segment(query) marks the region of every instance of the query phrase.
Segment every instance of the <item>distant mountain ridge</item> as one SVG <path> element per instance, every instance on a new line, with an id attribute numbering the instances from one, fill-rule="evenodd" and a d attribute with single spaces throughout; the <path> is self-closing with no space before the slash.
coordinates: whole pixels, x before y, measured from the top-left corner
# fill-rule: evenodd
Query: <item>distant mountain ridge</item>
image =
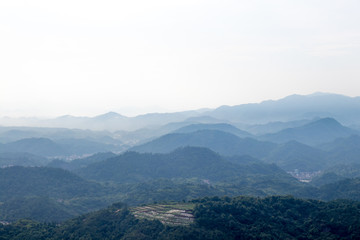
<path id="1" fill-rule="evenodd" d="M 253 137 L 253 135 L 245 131 L 239 129 L 232 125 L 225 123 L 218 123 L 214 124 L 192 124 L 178 129 L 173 132 L 174 133 L 189 133 L 204 130 L 216 130 L 225 132 L 230 133 L 242 138 L 251 137 Z"/>
<path id="2" fill-rule="evenodd" d="M 24 139 L 2 145 L 0 149 L 0 152 L 24 152 L 33 154 L 41 156 L 60 156 L 66 154 L 68 154 L 67 150 L 63 148 L 63 147 L 51 140 L 46 138 L 28 138 Z"/>
<path id="3" fill-rule="evenodd" d="M 264 101 L 260 103 L 245 104 L 234 106 L 223 106 L 208 112 L 206 114 L 214 118 L 223 119 L 234 122 L 253 123 L 264 123 L 276 121 L 290 121 L 302 119 L 312 119 L 318 117 L 329 117 L 334 118 L 345 124 L 355 123 L 360 121 L 360 97 L 350 97 L 338 94 L 322 93 L 314 93 L 316 94 L 304 95 L 291 95 L 276 101 L 272 100 Z"/>
<path id="4" fill-rule="evenodd" d="M 121 148 L 123 147 L 114 145 L 96 142 L 84 139 L 63 139 L 56 141 L 51 140 L 47 138 L 26 138 L 17 141 L 4 144 L 0 144 L 0 153 L 28 153 L 44 157 L 61 157 L 75 155 L 93 154 L 99 152 L 103 152 L 123 149 Z"/>
<path id="5" fill-rule="evenodd" d="M 299 127 L 289 128 L 283 130 L 279 132 L 271 134 L 267 134 L 260 137 L 260 139 L 278 143 L 284 143 L 293 140 L 309 145 L 315 146 L 327 142 L 329 142 L 341 137 L 347 137 L 359 133 L 358 131 L 342 126 L 339 122 L 332 118 L 322 118 Z"/>
<path id="6" fill-rule="evenodd" d="M 165 135 L 147 143 L 130 148 L 131 151 L 158 153 L 168 153 L 180 147 L 192 146 L 208 148 L 224 156 L 241 155 L 249 155 L 254 157 L 261 158 L 265 156 L 276 147 L 275 143 L 259 141 L 251 138 L 240 138 L 233 134 L 221 131 L 204 129 L 195 132 L 185 133 L 174 133 Z"/>
<path id="7" fill-rule="evenodd" d="M 191 146 L 204 147 L 208 148 L 224 156 L 242 156 L 247 155 L 270 163 L 274 163 L 288 171 L 302 171 L 309 172 L 323 170 L 327 167 L 346 162 L 350 163 L 356 162 L 360 153 L 360 136 L 356 135 L 357 131 L 343 126 L 333 118 L 324 118 L 318 120 L 312 121 L 301 126 L 283 130 L 273 134 L 269 134 L 261 136 L 253 136 L 253 138 L 241 138 L 231 133 L 238 129 L 226 124 L 201 124 L 189 125 L 181 128 L 173 133 L 164 135 L 160 137 L 142 144 L 129 148 L 133 151 L 153 153 L 168 153 L 179 147 Z M 348 138 L 339 138 L 344 136 Z"/>
<path id="8" fill-rule="evenodd" d="M 292 95 L 275 101 L 273 100 L 264 101 L 260 103 L 244 104 L 233 106 L 224 106 L 214 109 L 203 109 L 188 111 L 169 113 L 152 113 L 141 115 L 134 117 L 126 117 L 114 112 L 105 113 L 105 114 L 93 117 L 81 117 L 65 116 L 53 119 L 40 120 L 35 118 L 0 118 L 0 124 L 4 125 L 23 126 L 37 126 L 74 128 L 98 130 L 134 130 L 152 126 L 160 126 L 172 122 L 180 122 L 189 119 L 195 119 L 200 123 L 209 123 L 209 120 L 219 122 L 257 124 L 262 124 L 270 122 L 281 121 L 285 122 L 303 119 L 309 119 L 329 117 L 334 118 L 347 125 L 356 124 L 360 123 L 360 97 L 350 97 L 337 94 L 317 93 L 308 95 Z"/>

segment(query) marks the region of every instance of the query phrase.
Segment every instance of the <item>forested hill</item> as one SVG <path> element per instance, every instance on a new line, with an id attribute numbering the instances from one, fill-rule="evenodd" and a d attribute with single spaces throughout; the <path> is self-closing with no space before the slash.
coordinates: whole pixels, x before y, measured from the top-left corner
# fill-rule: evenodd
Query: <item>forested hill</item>
<path id="1" fill-rule="evenodd" d="M 87 181 L 72 173 L 61 169 L 41 167 L 9 167 L 7 168 L 0 168 L 0 201 L 7 200 L 10 198 L 32 196 L 44 196 L 63 199 L 85 196 L 97 195 L 101 193 L 103 189 L 99 184 Z"/>
<path id="2" fill-rule="evenodd" d="M 99 153 L 92 155 L 88 157 L 80 158 L 69 162 L 67 161 L 56 159 L 47 164 L 48 167 L 60 168 L 68 170 L 74 170 L 76 169 L 85 167 L 93 163 L 100 162 L 109 158 L 115 157 L 117 155 L 111 152 L 105 152 L 103 153 Z"/>
<path id="3" fill-rule="evenodd" d="M 302 126 L 291 128 L 285 129 L 276 133 L 264 135 L 261 139 L 273 142 L 280 143 L 284 143 L 293 140 L 309 145 L 314 146 L 335 140 L 337 138 L 344 137 L 348 137 L 355 134 L 358 134 L 359 132 L 353 129 L 343 126 L 339 122 L 332 118 L 321 118 L 323 119 L 316 120 Z"/>
<path id="4" fill-rule="evenodd" d="M 131 148 L 132 151 L 159 153 L 168 153 L 180 147 L 190 146 L 205 147 L 225 156 L 240 155 L 249 155 L 254 157 L 261 158 L 265 156 L 278 145 L 270 142 L 259 141 L 251 138 L 240 138 L 230 133 L 217 130 L 199 130 L 199 131 L 187 133 L 176 133 L 168 134 L 147 143 Z"/>
<path id="5" fill-rule="evenodd" d="M 104 161 L 92 164 L 84 168 L 79 169 L 75 172 L 85 178 L 100 181 L 129 182 L 137 182 L 160 178 L 191 178 L 206 179 L 212 181 L 222 181 L 236 177 L 254 174 L 271 175 L 279 175 L 288 176 L 285 172 L 276 166 L 260 163 L 250 166 L 241 166 L 225 160 L 219 155 L 209 149 L 198 147 L 184 147 L 176 150 L 168 154 L 158 154 L 144 153 L 128 152 L 113 158 L 108 159 Z"/>
<path id="6" fill-rule="evenodd" d="M 277 164 L 280 167 L 288 171 L 293 171 L 294 169 L 298 169 L 301 171 L 305 171 L 309 172 L 313 171 L 317 171 L 324 168 L 329 164 L 328 155 L 326 152 L 295 141 L 291 141 L 280 145 L 272 151 L 270 153 L 267 157 L 265 157 L 263 161 Z"/>
<path id="7" fill-rule="evenodd" d="M 195 206 L 187 205 L 185 216 L 192 219 L 189 224 L 182 224 L 176 225 L 163 221 L 147 219 L 137 211 L 137 218 L 124 204 L 115 204 L 108 208 L 72 219 L 60 225 L 39 224 L 29 221 L 22 221 L 8 225 L 0 225 L 0 231 L 2 239 L 47 239 L 51 240 L 62 239 L 118 239 L 122 240 L 129 239 L 190 239 L 194 240 L 207 239 L 237 239 L 241 240 L 266 239 L 358 239 L 360 235 L 360 203 L 346 200 L 340 201 L 324 202 L 313 200 L 303 200 L 290 197 L 282 197 L 274 196 L 265 198 L 243 197 L 231 198 L 227 197 L 221 198 L 217 197 L 197 199 L 191 203 Z M 166 210 L 170 212 L 156 212 L 164 211 L 164 207 L 152 205 L 153 214 L 164 214 L 171 215 L 178 211 L 175 204 L 173 211 L 170 204 Z"/>

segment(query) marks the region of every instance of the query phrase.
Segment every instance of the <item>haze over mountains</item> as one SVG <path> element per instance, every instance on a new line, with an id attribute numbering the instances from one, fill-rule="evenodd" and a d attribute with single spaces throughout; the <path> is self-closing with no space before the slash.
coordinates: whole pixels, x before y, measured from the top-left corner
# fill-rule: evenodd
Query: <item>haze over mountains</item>
<path id="1" fill-rule="evenodd" d="M 351 163 L 356 162 L 359 146 L 357 139 L 359 134 L 358 130 L 344 125 L 332 116 L 337 116 L 344 121 L 356 127 L 359 122 L 357 110 L 360 105 L 360 98 L 354 98 L 333 94 L 322 94 L 318 93 L 304 96 L 294 95 L 275 101 L 267 101 L 257 104 L 248 104 L 230 107 L 221 107 L 217 109 L 158 114 L 148 114 L 130 118 L 111 112 L 93 118 L 65 116 L 54 119 L 40 120 L 36 124 L 52 124 L 52 127 L 0 127 L 0 152 L 11 158 L 17 154 L 17 159 L 12 159 L 24 166 L 41 165 L 48 161 L 40 158 L 46 157 L 71 158 L 90 155 L 99 152 L 107 152 L 111 151 L 117 153 L 128 150 L 152 153 L 170 153 L 178 148 L 190 146 L 206 147 L 224 156 L 240 156 L 247 155 L 268 162 L 275 163 L 289 171 L 296 169 L 316 171 L 341 162 Z M 136 130 L 132 131 L 126 127 L 131 123 Z M 1 165 L 6 166 L 9 161 L 3 159 Z M 78 127 L 83 129 L 65 128 L 64 126 Z M 89 130 L 93 128 L 102 130 L 100 131 Z M 259 120 L 249 119 L 256 116 Z M 27 122 L 28 126 L 35 122 Z"/>
<path id="2" fill-rule="evenodd" d="M 170 113 L 151 113 L 134 117 L 126 117 L 114 112 L 110 112 L 105 114 L 94 117 L 86 117 L 64 116 L 53 119 L 19 118 L 13 118 L 1 117 L 0 124 L 5 126 L 59 127 L 98 130 L 134 130 L 146 127 L 151 127 L 164 125 L 171 122 L 196 121 L 211 120 L 215 122 L 222 122 L 238 124 L 261 124 L 279 121 L 285 122 L 304 119 L 309 119 L 329 117 L 334 118 L 346 125 L 358 124 L 360 118 L 360 114 L 358 110 L 360 106 L 360 97 L 348 97 L 343 95 L 322 93 L 317 93 L 309 95 L 292 95 L 276 101 L 270 100 L 259 103 L 245 104 L 234 106 L 222 106 L 216 109 L 209 110 L 207 109 Z"/>
<path id="3" fill-rule="evenodd" d="M 61 222 L 72 217 L 102 208 L 116 202 L 122 202 L 132 206 L 168 201 L 180 201 L 184 203 L 200 197 L 248 195 L 262 197 L 276 195 L 290 195 L 301 198 L 308 198 L 327 201 L 342 198 L 360 201 L 360 135 L 358 127 L 360 123 L 360 99 L 332 94 L 314 94 L 306 96 L 293 95 L 277 101 L 267 101 L 257 104 L 248 104 L 230 107 L 226 106 L 211 110 L 148 114 L 129 118 L 113 112 L 94 117 L 81 117 L 65 116 L 54 119 L 16 119 L 11 126 L 4 126 L 12 119 L 1 118 L 0 137 L 0 178 L 1 182 L 0 207 L 0 221 L 11 222 L 24 218 L 45 222 Z"/>
<path id="4" fill-rule="evenodd" d="M 325 142 L 328 142 L 341 137 L 348 137 L 359 133 L 358 131 L 343 126 L 333 118 L 323 118 L 316 121 L 311 122 L 302 126 L 292 128 L 288 128 L 272 134 L 267 134 L 259 138 L 274 142 L 280 143 L 284 143 L 291 140 L 295 140 L 306 144 L 315 146 Z"/>

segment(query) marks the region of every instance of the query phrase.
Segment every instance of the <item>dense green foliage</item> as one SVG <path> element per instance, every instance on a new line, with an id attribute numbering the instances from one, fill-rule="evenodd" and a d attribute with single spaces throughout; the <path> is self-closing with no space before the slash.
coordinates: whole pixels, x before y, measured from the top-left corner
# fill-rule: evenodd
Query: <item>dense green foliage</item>
<path id="1" fill-rule="evenodd" d="M 0 201 L 7 200 L 9 196 L 14 197 L 37 196 L 44 196 L 62 199 L 85 196 L 101 194 L 102 188 L 99 184 L 90 182 L 87 181 L 74 174 L 64 170 L 55 168 L 37 167 L 11 167 L 0 169 Z"/>
<path id="2" fill-rule="evenodd" d="M 73 212 L 64 205 L 46 197 L 25 197 L 21 198 L 12 198 L 6 201 L 0 205 L 0 219 L 2 219 L 11 222 L 15 221 L 19 219 L 30 219 L 43 222 L 60 222 L 68 219 L 77 215 L 75 212 Z"/>
<path id="3" fill-rule="evenodd" d="M 51 236 L 53 236 L 53 231 L 55 228 L 55 224 L 47 224 L 35 222 L 36 221 L 22 219 L 17 222 L 10 225 L 0 225 L 0 240 L 40 240 L 51 239 Z"/>
<path id="4" fill-rule="evenodd" d="M 5 239 L 358 239 L 360 235 L 359 201 L 339 200 L 332 202 L 323 202 L 317 200 L 352 199 L 360 200 L 360 169 L 359 165 L 360 141 L 359 132 L 343 126 L 331 117 L 313 121 L 309 120 L 279 124 L 282 131 L 262 136 L 254 136 L 229 124 L 196 124 L 196 118 L 159 127 L 159 120 L 165 115 L 155 114 L 144 118 L 152 117 L 154 127 L 133 132 L 120 131 L 112 133 L 70 129 L 0 128 L 0 167 L 6 167 L 0 169 L 0 240 Z M 134 216 L 124 204 L 142 210 L 150 207 L 140 205 L 168 202 L 177 201 L 197 207 L 191 210 L 197 219 L 189 218 L 188 225 L 178 226 L 172 225 L 160 218 L 141 219 Z M 117 138 L 127 139 L 129 144 L 171 133 L 133 148 L 137 151 L 150 153 L 127 152 L 118 156 L 112 153 L 102 153 L 69 162 L 59 158 L 49 163 L 48 157 L 70 156 L 109 151 L 122 151 L 124 146 Z M 309 184 L 300 182 L 285 172 L 295 170 L 314 172 L 320 170 L 324 171 Z M 94 118 L 98 124 L 111 123 L 115 125 L 126 118 L 114 113 L 110 113 Z M 115 202 L 124 202 L 102 210 L 96 211 Z M 180 114 L 172 120 L 181 121 L 186 118 Z M 247 108 L 246 113 L 239 117 L 252 117 Z M 206 122 L 218 122 L 219 120 L 209 117 Z M 316 200 L 300 200 L 286 195 Z M 62 117 L 60 121 L 70 121 L 71 117 Z M 227 106 L 217 110 L 226 112 Z M 49 167 L 18 167 L 23 166 L 43 166 Z M 276 142 L 264 142 L 259 140 L 268 140 Z M 200 116 L 198 120 L 208 117 Z"/>
<path id="5" fill-rule="evenodd" d="M 217 230 L 226 234 L 228 239 L 336 239 L 340 238 L 355 239 L 360 236 L 360 202 L 342 201 L 330 202 L 326 203 L 313 200 L 302 200 L 289 197 L 279 197 L 255 198 L 249 197 L 227 198 L 214 198 L 199 200 L 199 204 L 195 209 L 195 213 L 197 226 L 202 227 L 209 231 L 215 231 Z"/>
<path id="6" fill-rule="evenodd" d="M 232 157 L 224 158 L 208 149 L 192 147 L 186 147 L 168 154 L 144 154 L 129 152 L 100 162 L 96 162 L 80 169 L 84 177 L 102 182 L 98 183 L 89 181 L 67 171 L 59 169 L 42 167 L 29 168 L 21 167 L 13 167 L 0 169 L 0 220 L 13 221 L 24 217 L 41 221 L 60 221 L 69 217 L 96 210 L 115 202 L 123 202 L 131 206 L 156 202 L 171 201 L 188 201 L 196 198 L 208 196 L 235 196 L 244 195 L 251 196 L 292 195 L 297 197 L 329 200 L 341 198 L 360 200 L 360 182 L 352 179 L 347 182 L 325 185 L 330 182 L 325 182 L 321 188 L 316 187 L 298 181 L 275 165 L 265 164 L 250 157 Z M 50 213 L 49 217 L 38 212 L 42 211 Z M 100 153 L 99 158 L 107 156 Z"/>
<path id="7" fill-rule="evenodd" d="M 76 215 L 104 207 L 110 203 L 106 197 L 98 201 L 100 197 L 107 195 L 109 190 L 97 183 L 87 181 L 72 173 L 61 169 L 41 167 L 19 167 L 0 168 L 0 220 L 11 221 L 23 218 L 27 218 L 42 221 L 52 222 L 55 221 L 62 221 Z"/>
<path id="8" fill-rule="evenodd" d="M 360 202 L 342 201 L 324 202 L 313 200 L 303 200 L 290 197 L 273 197 L 264 198 L 244 197 L 231 198 L 227 197 L 220 198 L 216 197 L 199 199 L 193 201 L 196 205 L 194 210 L 195 220 L 193 224 L 185 226 L 173 226 L 165 225 L 157 220 L 136 219 L 125 205 L 121 204 L 115 204 L 108 208 L 72 219 L 58 226 L 41 224 L 29 221 L 22 221 L 9 225 L 0 226 L 0 239 L 109 239 L 305 239 L 357 239 L 360 235 Z"/>

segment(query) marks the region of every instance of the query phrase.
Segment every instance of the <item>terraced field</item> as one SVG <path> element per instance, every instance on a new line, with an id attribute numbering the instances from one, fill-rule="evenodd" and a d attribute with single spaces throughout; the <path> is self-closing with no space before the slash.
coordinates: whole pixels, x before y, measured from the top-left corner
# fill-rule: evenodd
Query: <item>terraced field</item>
<path id="1" fill-rule="evenodd" d="M 138 218 L 142 218 L 151 220 L 155 220 L 155 219 L 160 221 L 164 224 L 171 225 L 188 225 L 193 223 L 194 219 L 193 212 L 194 204 L 189 204 L 157 204 L 131 208 L 131 212 L 135 215 L 134 216 Z"/>

